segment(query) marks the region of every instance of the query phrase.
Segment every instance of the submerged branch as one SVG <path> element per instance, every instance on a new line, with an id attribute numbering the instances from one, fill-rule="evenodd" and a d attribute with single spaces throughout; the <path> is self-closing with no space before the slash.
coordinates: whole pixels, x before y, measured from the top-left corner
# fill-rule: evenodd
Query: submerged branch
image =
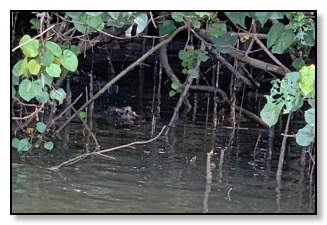
<path id="1" fill-rule="evenodd" d="M 80 155 L 74 158 L 64 162 L 59 165 L 48 168 L 47 169 L 55 171 L 59 170 L 60 167 L 73 164 L 91 155 L 99 155 L 107 157 L 112 159 L 112 157 L 103 155 L 105 153 L 120 149 L 130 147 L 134 145 L 146 144 L 154 141 L 160 137 L 164 130 L 165 130 L 166 126 L 163 126 L 161 130 L 156 137 L 153 138 L 145 141 L 137 141 L 127 144 L 118 146 L 111 148 L 98 151 L 91 152 Z"/>

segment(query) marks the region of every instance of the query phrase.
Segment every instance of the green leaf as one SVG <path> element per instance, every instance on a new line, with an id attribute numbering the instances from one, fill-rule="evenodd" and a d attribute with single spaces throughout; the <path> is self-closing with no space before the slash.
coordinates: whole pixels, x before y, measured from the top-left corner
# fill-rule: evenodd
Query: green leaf
<path id="1" fill-rule="evenodd" d="M 311 108 L 305 111 L 305 120 L 308 124 L 313 125 L 315 124 L 315 108 Z"/>
<path id="2" fill-rule="evenodd" d="M 45 73 L 42 73 L 40 78 L 42 82 L 42 84 L 46 84 L 48 87 L 51 87 L 53 82 L 53 77 L 52 77 Z M 41 85 L 43 86 L 45 85 Z"/>
<path id="3" fill-rule="evenodd" d="M 276 104 L 269 102 L 267 102 L 261 111 L 260 114 L 261 119 L 270 127 L 276 124 L 278 120 L 280 113 L 281 110 L 283 106 L 283 104 Z"/>
<path id="4" fill-rule="evenodd" d="M 85 13 L 81 13 L 78 17 L 73 18 L 74 25 L 77 30 L 84 34 L 88 33 L 88 32 L 92 31 L 92 30 L 88 28 L 90 27 L 92 27 L 99 30 L 101 30 L 104 28 L 104 24 L 102 19 L 101 16 L 89 16 Z M 88 27 L 86 25 L 90 26 Z"/>
<path id="5" fill-rule="evenodd" d="M 198 70 L 194 69 L 189 69 L 191 70 L 187 70 L 189 71 L 187 72 L 190 78 L 195 78 L 195 79 L 199 77 L 199 73 Z"/>
<path id="6" fill-rule="evenodd" d="M 12 140 L 12 147 L 13 147 L 17 149 L 18 149 L 19 141 L 19 140 L 20 139 L 14 138 Z"/>
<path id="7" fill-rule="evenodd" d="M 75 52 L 75 55 L 79 55 L 81 52 L 80 47 L 79 47 L 76 45 L 72 45 L 71 44 L 70 49 L 74 54 Z"/>
<path id="8" fill-rule="evenodd" d="M 310 46 L 314 46 L 315 44 L 315 28 L 314 26 L 312 30 L 307 30 L 303 37 L 304 37 L 304 41 L 306 45 Z"/>
<path id="9" fill-rule="evenodd" d="M 311 65 L 309 66 L 305 66 L 299 71 L 300 73 L 300 81 L 299 86 L 305 96 L 312 91 L 313 91 L 315 83 L 315 65 Z"/>
<path id="10" fill-rule="evenodd" d="M 178 55 L 181 60 L 186 60 L 193 55 L 192 54 L 190 51 L 180 50 L 179 53 L 179 55 Z"/>
<path id="11" fill-rule="evenodd" d="M 73 72 L 77 69 L 78 65 L 78 60 L 76 55 L 71 51 L 66 49 L 66 50 L 63 51 L 63 54 L 61 58 L 61 61 L 64 68 L 72 72 Z"/>
<path id="12" fill-rule="evenodd" d="M 172 96 L 176 95 L 177 92 L 175 90 L 171 90 L 169 93 L 169 97 L 174 97 Z"/>
<path id="13" fill-rule="evenodd" d="M 255 12 L 255 15 L 256 17 L 259 21 L 262 26 L 264 26 L 264 24 L 268 21 L 266 20 L 270 19 L 272 12 Z"/>
<path id="14" fill-rule="evenodd" d="M 33 17 L 30 21 L 30 22 L 33 26 L 35 29 L 39 30 L 40 28 L 40 21 L 38 19 L 34 18 Z"/>
<path id="15" fill-rule="evenodd" d="M 222 35 L 227 33 L 227 28 L 225 23 L 214 23 L 209 26 L 209 32 L 212 36 L 217 38 Z"/>
<path id="16" fill-rule="evenodd" d="M 85 12 L 87 15 L 92 16 L 98 16 L 102 14 L 102 12 Z"/>
<path id="17" fill-rule="evenodd" d="M 184 68 L 182 71 L 183 74 L 187 74 L 188 73 L 188 69 Z"/>
<path id="18" fill-rule="evenodd" d="M 201 51 L 197 54 L 197 58 L 199 61 L 206 62 L 207 61 L 209 57 L 207 55 L 208 52 L 206 51 Z"/>
<path id="19" fill-rule="evenodd" d="M 39 41 L 40 40 L 36 39 L 31 40 L 31 37 L 28 35 L 24 35 L 20 40 L 19 44 L 21 49 L 22 49 L 24 55 L 28 57 L 34 57 L 38 55 L 39 53 Z"/>
<path id="20" fill-rule="evenodd" d="M 38 95 L 36 96 L 36 100 L 40 102 L 41 103 L 45 103 L 49 101 L 49 96 L 48 92 L 43 91 Z"/>
<path id="21" fill-rule="evenodd" d="M 83 12 L 66 12 L 66 14 L 70 17 L 74 19 L 79 17 L 81 15 L 85 13 Z"/>
<path id="22" fill-rule="evenodd" d="M 39 79 L 32 82 L 30 80 L 26 79 L 22 81 L 19 86 L 19 94 L 22 98 L 28 102 L 33 98 L 38 95 L 42 92 L 42 88 L 41 83 Z"/>
<path id="23" fill-rule="evenodd" d="M 297 71 L 300 70 L 304 65 L 305 67 L 305 63 L 303 59 L 301 58 L 295 58 L 292 63 L 292 67 L 296 69 Z"/>
<path id="24" fill-rule="evenodd" d="M 133 26 L 132 24 L 125 32 L 125 36 L 127 37 L 131 37 L 131 34 Z"/>
<path id="25" fill-rule="evenodd" d="M 272 25 L 268 33 L 267 38 L 267 46 L 268 48 L 272 47 L 272 46 L 277 44 L 280 38 L 280 37 L 284 30 L 284 25 L 281 23 L 276 23 Z"/>
<path id="26" fill-rule="evenodd" d="M 104 28 L 104 24 L 102 19 L 101 16 L 97 15 L 99 16 L 92 16 L 87 18 L 86 24 L 90 25 L 89 26 L 99 30 L 102 30 Z"/>
<path id="27" fill-rule="evenodd" d="M 18 61 L 14 66 L 12 72 L 15 76 L 19 76 L 23 74 L 26 74 L 27 75 L 28 68 L 27 65 L 27 57 L 26 57 L 23 59 Z"/>
<path id="28" fill-rule="evenodd" d="M 16 90 L 14 86 L 12 84 L 12 97 L 15 97 L 16 95 Z"/>
<path id="29" fill-rule="evenodd" d="M 60 65 L 59 67 L 57 64 L 52 63 L 49 67 L 46 67 L 46 71 L 49 76 L 54 77 L 60 77 L 61 71 Z"/>
<path id="30" fill-rule="evenodd" d="M 295 39 L 295 35 L 294 32 L 290 29 L 282 33 L 279 38 L 277 43 L 272 48 L 272 53 L 279 54 L 283 54 L 285 50 L 286 50 L 295 42 L 294 37 Z"/>
<path id="31" fill-rule="evenodd" d="M 38 122 L 36 125 L 36 129 L 41 133 L 43 133 L 44 132 L 46 128 L 46 124 L 45 124 L 42 122 Z"/>
<path id="32" fill-rule="evenodd" d="M 176 27 L 174 21 L 170 20 L 165 20 L 162 25 L 162 26 L 159 27 L 159 34 L 160 36 L 169 35 L 173 33 L 176 29 Z"/>
<path id="33" fill-rule="evenodd" d="M 147 26 L 148 18 L 147 14 L 145 13 L 141 13 L 134 19 L 135 23 L 139 24 L 137 25 L 136 34 L 136 35 L 140 34 L 145 28 Z"/>
<path id="34" fill-rule="evenodd" d="M 245 23 L 245 19 L 247 15 L 248 17 L 248 12 L 225 12 L 225 13 L 229 18 L 230 20 L 236 24 L 237 24 L 246 29 Z"/>
<path id="35" fill-rule="evenodd" d="M 46 48 L 45 48 L 43 56 L 43 65 L 45 66 L 49 66 L 52 62 L 53 64 L 54 58 L 55 58 L 53 53 L 49 50 Z"/>
<path id="36" fill-rule="evenodd" d="M 213 42 L 218 51 L 224 54 L 227 53 L 228 53 L 231 51 L 232 47 L 236 45 L 238 39 L 236 36 L 232 36 L 230 32 L 227 33 L 222 35 L 217 38 L 213 38 Z"/>
<path id="37" fill-rule="evenodd" d="M 82 111 L 79 113 L 79 117 L 82 119 L 85 119 L 87 115 L 88 114 L 84 111 Z"/>
<path id="38" fill-rule="evenodd" d="M 27 65 L 28 68 L 30 73 L 34 75 L 37 75 L 39 73 L 41 66 L 35 59 L 33 59 L 29 61 Z"/>
<path id="39" fill-rule="evenodd" d="M 173 82 L 172 81 L 171 88 L 178 92 L 181 92 L 183 85 L 179 80 L 177 80 Z"/>
<path id="40" fill-rule="evenodd" d="M 56 43 L 51 41 L 47 41 L 45 44 L 45 48 L 49 50 L 54 55 L 58 57 L 61 56 L 62 52 L 62 50 L 60 46 Z"/>
<path id="41" fill-rule="evenodd" d="M 55 144 L 51 141 L 46 142 L 44 144 L 44 148 L 50 151 L 53 149 L 54 145 Z"/>
<path id="42" fill-rule="evenodd" d="M 201 22 L 196 20 L 192 20 L 192 23 L 195 28 L 200 28 L 201 26 Z"/>
<path id="43" fill-rule="evenodd" d="M 66 91 L 65 93 L 64 89 L 60 88 L 57 90 L 51 90 L 50 94 L 50 98 L 53 99 L 58 100 L 60 105 L 61 104 L 62 104 L 64 100 L 66 97 Z"/>
<path id="44" fill-rule="evenodd" d="M 17 76 L 12 76 L 12 85 L 15 86 L 19 85 L 19 77 Z"/>
<path id="45" fill-rule="evenodd" d="M 316 139 L 315 138 L 314 127 L 312 125 L 308 124 L 303 128 L 298 130 L 297 134 L 296 135 L 296 141 L 299 145 L 303 146 L 307 146 L 312 142 Z"/>
<path id="46" fill-rule="evenodd" d="M 171 15 L 173 19 L 177 22 L 183 22 L 183 18 L 185 13 L 183 12 L 173 12 Z"/>
<path id="47" fill-rule="evenodd" d="M 29 141 L 28 139 L 23 139 L 19 141 L 18 147 L 17 149 L 18 153 L 26 152 L 30 150 L 29 149 L 33 146 L 32 145 Z"/>

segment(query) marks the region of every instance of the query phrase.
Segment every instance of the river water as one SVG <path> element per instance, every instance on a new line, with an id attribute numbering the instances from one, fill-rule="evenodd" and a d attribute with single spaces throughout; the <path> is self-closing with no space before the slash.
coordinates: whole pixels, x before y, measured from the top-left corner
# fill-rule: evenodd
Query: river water
<path id="1" fill-rule="evenodd" d="M 276 140 L 275 149 L 270 160 L 267 154 L 267 131 L 259 128 L 239 129 L 236 133 L 234 141 L 230 142 L 232 131 L 229 127 L 221 126 L 214 130 L 211 122 L 206 123 L 205 104 L 197 112 L 181 119 L 176 128 L 171 131 L 168 136 L 162 136 L 155 141 L 145 145 L 136 145 L 132 148 L 127 148 L 114 151 L 109 154 L 113 159 L 102 157 L 90 157 L 61 169 L 57 172 L 44 169 L 50 166 L 56 165 L 77 155 L 85 152 L 86 137 L 83 136 L 82 125 L 78 122 L 73 123 L 62 132 L 62 140 L 56 142 L 56 148 L 50 153 L 43 151 L 35 151 L 23 161 L 17 157 L 13 157 L 12 172 L 12 213 L 315 213 L 314 182 L 310 184 L 307 167 L 300 167 L 301 149 L 289 139 L 288 152 L 283 169 L 281 184 L 277 186 L 276 175 L 279 154 L 280 140 Z M 157 120 L 155 132 L 151 136 L 151 120 L 142 125 L 136 125 L 123 128 L 105 124 L 98 120 L 94 122 L 96 137 L 102 149 L 109 148 L 139 140 L 148 140 L 160 131 L 161 127 L 168 122 L 175 103 L 170 103 L 171 107 L 163 103 L 167 110 L 162 107 L 162 118 Z M 149 111 L 151 97 L 142 99 L 144 111 Z M 132 99 L 128 103 L 138 112 L 138 101 Z M 213 154 L 208 164 L 207 155 L 213 149 Z M 255 151 L 254 150 L 259 134 L 262 134 Z M 208 166 L 212 174 L 208 178 Z"/>

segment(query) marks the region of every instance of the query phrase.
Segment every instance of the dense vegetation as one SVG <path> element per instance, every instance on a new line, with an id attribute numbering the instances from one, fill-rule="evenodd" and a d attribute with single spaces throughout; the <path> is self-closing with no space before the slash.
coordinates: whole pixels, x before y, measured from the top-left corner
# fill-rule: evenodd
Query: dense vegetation
<path id="1" fill-rule="evenodd" d="M 276 124 L 283 114 L 288 114 L 300 110 L 305 110 L 303 119 L 307 124 L 296 132 L 296 140 L 299 145 L 308 146 L 312 150 L 315 140 L 315 67 L 314 63 L 315 45 L 315 14 L 310 12 L 113 12 L 40 12 L 34 13 L 29 25 L 21 26 L 22 22 L 17 19 L 20 15 L 28 12 L 13 12 L 12 41 L 12 119 L 16 124 L 12 145 L 20 155 L 42 146 L 50 152 L 55 146 L 49 134 L 61 131 L 55 128 L 56 120 L 72 107 L 74 99 L 67 99 L 71 94 L 62 85 L 70 73 L 78 70 L 80 54 L 85 54 L 99 43 L 108 43 L 114 40 L 125 42 L 135 39 L 153 39 L 155 44 L 148 52 L 142 51 L 143 55 L 113 78 L 98 92 L 91 95 L 88 101 L 71 115 L 66 124 L 78 115 L 82 121 L 86 116 L 85 108 L 112 86 L 132 69 L 138 66 L 152 54 L 158 54 L 160 62 L 171 85 L 169 96 L 181 95 L 169 126 L 176 122 L 176 116 L 189 90 L 198 88 L 195 81 L 201 78 L 201 63 L 205 63 L 213 57 L 216 63 L 222 64 L 231 71 L 232 82 L 239 82 L 253 89 L 260 87 L 260 79 L 253 74 L 248 72 L 247 68 L 263 71 L 266 77 L 274 77 L 270 93 L 267 97 L 267 102 L 260 114 L 262 120 L 270 127 Z M 175 71 L 171 68 L 167 54 L 167 45 L 181 33 L 185 34 L 184 42 L 185 46 L 178 54 L 182 67 L 181 71 Z M 228 95 L 217 86 L 212 89 L 208 87 L 208 91 L 221 94 L 223 101 L 230 105 L 232 116 L 235 109 L 235 93 Z M 58 116 L 57 107 L 67 101 L 65 108 L 61 107 L 62 113 Z"/>

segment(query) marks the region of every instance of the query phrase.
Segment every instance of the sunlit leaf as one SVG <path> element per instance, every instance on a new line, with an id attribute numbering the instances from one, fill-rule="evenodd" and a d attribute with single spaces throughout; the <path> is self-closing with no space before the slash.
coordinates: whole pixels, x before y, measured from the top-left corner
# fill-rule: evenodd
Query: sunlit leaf
<path id="1" fill-rule="evenodd" d="M 18 153 L 22 154 L 20 153 L 24 152 L 29 151 L 29 150 L 32 146 L 32 145 L 29 141 L 28 139 L 23 139 L 19 141 L 18 147 L 17 149 Z"/>
<path id="2" fill-rule="evenodd" d="M 170 90 L 169 95 L 169 97 L 174 97 L 172 96 L 176 95 L 177 92 L 174 90 Z"/>
<path id="3" fill-rule="evenodd" d="M 132 24 L 125 32 L 125 36 L 127 37 L 131 37 L 131 34 L 133 26 Z"/>
<path id="4" fill-rule="evenodd" d="M 305 111 L 305 120 L 308 124 L 313 125 L 315 124 L 315 108 L 312 108 Z"/>
<path id="5" fill-rule="evenodd" d="M 29 61 L 27 65 L 28 68 L 30 73 L 34 75 L 37 75 L 39 73 L 41 66 L 35 59 L 33 59 Z"/>
<path id="6" fill-rule="evenodd" d="M 88 114 L 84 111 L 82 111 L 79 113 L 79 117 L 82 119 L 85 119 L 87 115 Z"/>
<path id="7" fill-rule="evenodd" d="M 30 21 L 30 22 L 33 26 L 35 29 L 39 30 L 40 28 L 40 20 L 36 19 L 37 18 L 32 18 Z"/>
<path id="8" fill-rule="evenodd" d="M 55 58 L 53 53 L 49 50 L 46 48 L 45 48 L 43 56 L 43 65 L 45 66 L 49 66 L 52 62 L 53 64 L 54 58 Z"/>
<path id="9" fill-rule="evenodd" d="M 227 27 L 225 23 L 221 23 L 222 22 L 218 23 L 214 23 L 209 26 L 209 32 L 212 36 L 217 38 L 222 35 L 226 33 L 227 31 Z"/>
<path id="10" fill-rule="evenodd" d="M 224 54 L 230 52 L 233 46 L 234 47 L 236 44 L 238 39 L 236 36 L 232 36 L 229 32 L 227 33 L 222 35 L 217 38 L 213 38 L 213 42 L 218 51 Z"/>
<path id="11" fill-rule="evenodd" d="M 12 147 L 14 147 L 14 148 L 18 149 L 19 139 L 17 138 L 13 138 L 12 141 Z"/>
<path id="12" fill-rule="evenodd" d="M 28 35 L 24 35 L 20 40 L 19 44 L 21 49 L 22 49 L 24 55 L 28 57 L 34 57 L 38 55 L 39 53 L 39 41 L 40 40 L 36 39 L 31 40 L 31 37 Z"/>
<path id="13" fill-rule="evenodd" d="M 311 65 L 309 66 L 305 66 L 299 71 L 300 73 L 300 81 L 299 86 L 304 94 L 305 96 L 312 91 L 313 91 L 315 83 L 315 65 Z"/>

